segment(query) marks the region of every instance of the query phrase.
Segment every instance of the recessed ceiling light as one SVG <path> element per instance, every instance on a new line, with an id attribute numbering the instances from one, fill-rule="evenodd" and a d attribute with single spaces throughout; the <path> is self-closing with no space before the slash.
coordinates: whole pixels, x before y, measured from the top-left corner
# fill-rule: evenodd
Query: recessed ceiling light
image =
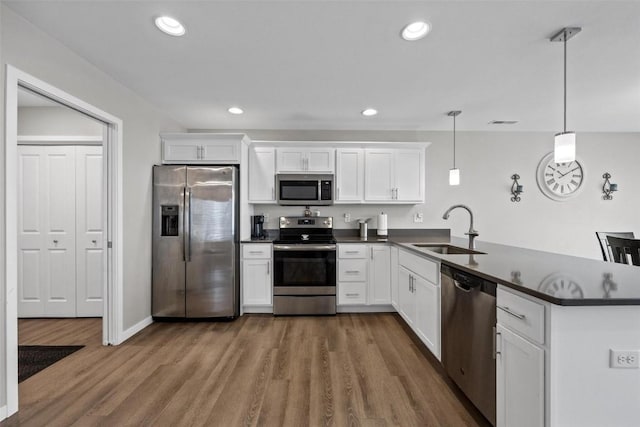
<path id="1" fill-rule="evenodd" d="M 228 110 L 228 112 L 232 114 L 237 115 L 243 114 L 244 111 L 241 108 L 237 107 L 230 107 Z"/>
<path id="2" fill-rule="evenodd" d="M 174 36 L 180 36 L 184 35 L 186 31 L 184 26 L 177 20 L 171 17 L 167 16 L 161 16 L 155 19 L 155 24 L 160 30 L 169 35 Z"/>
<path id="3" fill-rule="evenodd" d="M 408 24 L 402 31 L 402 39 L 409 41 L 413 41 L 418 40 L 424 37 L 430 32 L 431 26 L 428 22 L 418 21 Z"/>
<path id="4" fill-rule="evenodd" d="M 378 112 L 377 110 L 372 108 L 369 108 L 364 110 L 360 113 L 364 116 L 374 116 L 378 114 Z"/>

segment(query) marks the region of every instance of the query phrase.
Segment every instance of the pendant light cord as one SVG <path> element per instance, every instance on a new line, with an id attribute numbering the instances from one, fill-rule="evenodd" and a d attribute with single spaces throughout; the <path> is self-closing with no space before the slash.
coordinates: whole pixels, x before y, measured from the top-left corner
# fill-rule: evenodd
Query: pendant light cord
<path id="1" fill-rule="evenodd" d="M 565 29 L 564 36 L 564 92 L 564 123 L 563 132 L 566 133 L 567 111 L 567 33 Z"/>
<path id="2" fill-rule="evenodd" d="M 456 162 L 455 160 L 456 158 L 456 117 L 454 114 L 453 119 L 453 169 L 454 169 L 457 167 L 455 166 Z"/>

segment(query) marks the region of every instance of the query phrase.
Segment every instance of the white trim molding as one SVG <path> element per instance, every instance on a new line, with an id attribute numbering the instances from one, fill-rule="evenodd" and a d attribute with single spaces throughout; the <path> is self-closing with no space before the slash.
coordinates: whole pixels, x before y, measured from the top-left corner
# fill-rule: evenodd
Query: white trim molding
<path id="1" fill-rule="evenodd" d="M 17 139 L 18 145 L 102 145 L 104 137 L 100 135 L 96 136 L 76 136 L 54 135 L 18 135 Z"/>
<path id="2" fill-rule="evenodd" d="M 6 366 L 0 366 L 5 373 L 5 384 L 0 384 L 6 391 L 6 403 L 5 410 L 0 412 L 0 419 L 10 416 L 18 411 L 17 318 L 17 168 L 16 164 L 18 139 L 17 128 L 18 104 L 18 88 L 23 87 L 104 123 L 106 130 L 103 140 L 105 169 L 103 187 L 105 196 L 107 214 L 104 221 L 106 231 L 103 293 L 104 297 L 103 344 L 119 344 L 124 335 L 122 327 L 123 323 L 123 213 L 122 209 L 123 193 L 122 167 L 123 129 L 122 120 L 87 103 L 33 76 L 7 64 L 6 69 L 5 105 L 5 221 L 3 225 L 5 234 L 5 287 L 4 292 L 6 300 L 4 349 Z"/>
<path id="3" fill-rule="evenodd" d="M 153 320 L 151 316 L 149 316 L 129 328 L 122 333 L 121 338 L 120 344 L 127 340 L 153 323 Z"/>

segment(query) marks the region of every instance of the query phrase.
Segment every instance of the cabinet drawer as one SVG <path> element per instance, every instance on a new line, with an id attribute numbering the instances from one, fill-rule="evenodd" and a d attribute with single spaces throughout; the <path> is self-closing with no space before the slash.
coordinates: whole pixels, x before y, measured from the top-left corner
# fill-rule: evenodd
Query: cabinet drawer
<path id="1" fill-rule="evenodd" d="M 406 251 L 400 250 L 399 255 L 399 264 L 437 285 L 439 284 L 439 263 L 410 253 Z"/>
<path id="2" fill-rule="evenodd" d="M 342 305 L 357 304 L 366 304 L 366 282 L 348 282 L 346 283 L 338 283 L 338 304 Z"/>
<path id="3" fill-rule="evenodd" d="M 245 259 L 271 259 L 272 245 L 265 243 L 261 243 L 259 244 L 242 244 L 242 257 Z"/>
<path id="4" fill-rule="evenodd" d="M 338 274 L 338 281 L 354 282 L 365 281 L 367 280 L 367 266 L 368 264 L 366 259 L 339 259 Z"/>
<path id="5" fill-rule="evenodd" d="M 545 309 L 544 305 L 502 289 L 498 287 L 497 294 L 497 322 L 502 325 L 540 344 L 544 344 L 544 335 Z"/>
<path id="6" fill-rule="evenodd" d="M 357 244 L 342 244 L 338 246 L 338 254 L 339 258 L 367 258 L 368 253 L 367 249 L 367 245 Z"/>

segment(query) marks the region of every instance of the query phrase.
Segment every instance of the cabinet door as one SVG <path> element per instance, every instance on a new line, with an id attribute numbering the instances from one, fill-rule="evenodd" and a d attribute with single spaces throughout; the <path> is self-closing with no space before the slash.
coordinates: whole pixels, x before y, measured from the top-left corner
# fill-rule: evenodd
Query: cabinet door
<path id="1" fill-rule="evenodd" d="M 322 172 L 333 173 L 334 169 L 335 149 L 309 149 L 306 153 L 306 171 L 313 172 Z"/>
<path id="2" fill-rule="evenodd" d="M 335 177 L 336 181 L 336 194 L 335 203 L 359 203 L 363 201 L 364 195 L 364 153 L 362 149 L 340 149 L 336 150 L 336 160 L 337 160 Z"/>
<path id="3" fill-rule="evenodd" d="M 163 141 L 163 161 L 174 162 L 200 161 L 200 145 L 195 141 L 191 142 L 175 141 Z"/>
<path id="4" fill-rule="evenodd" d="M 391 276 L 390 280 L 391 286 L 391 303 L 394 308 L 399 312 L 399 286 L 398 282 L 399 254 L 399 249 L 395 246 L 390 248 L 390 268 Z"/>
<path id="5" fill-rule="evenodd" d="M 414 276 L 414 280 L 416 307 L 416 322 L 415 329 L 418 335 L 433 354 L 440 360 L 440 287 L 418 276 Z"/>
<path id="6" fill-rule="evenodd" d="M 264 203 L 275 202 L 275 149 L 270 147 L 257 147 L 250 150 L 249 166 L 250 170 L 249 177 L 249 202 L 254 203 Z"/>
<path id="7" fill-rule="evenodd" d="M 365 149 L 365 201 L 392 201 L 394 185 L 394 151 L 390 149 Z"/>
<path id="8" fill-rule="evenodd" d="M 272 305 L 271 269 L 271 260 L 266 260 L 243 260 L 242 282 L 243 290 L 243 305 Z"/>
<path id="9" fill-rule="evenodd" d="M 395 183 L 396 192 L 395 196 L 395 200 L 399 202 L 424 202 L 424 150 L 416 149 L 414 150 L 411 149 L 407 150 L 396 150 L 394 159 Z"/>
<path id="10" fill-rule="evenodd" d="M 306 153 L 304 149 L 298 148 L 277 148 L 277 172 L 301 172 L 305 171 L 306 161 Z"/>
<path id="11" fill-rule="evenodd" d="M 368 304 L 391 304 L 391 287 L 390 280 L 391 276 L 390 269 L 390 249 L 388 246 L 379 244 L 380 245 L 370 245 L 369 283 Z"/>
<path id="12" fill-rule="evenodd" d="M 497 390 L 497 427 L 515 426 L 524 427 L 536 427 L 544 425 L 544 349 L 535 345 L 523 338 L 498 324 L 497 329 L 498 335 L 497 339 L 499 353 L 496 358 Z"/>
<path id="13" fill-rule="evenodd" d="M 240 143 L 236 141 L 230 141 L 226 142 L 222 141 L 203 141 L 200 146 L 200 160 L 209 163 L 214 163 L 235 164 L 239 163 L 240 157 Z"/>
<path id="14" fill-rule="evenodd" d="M 415 302 L 415 298 L 411 288 L 412 274 L 405 268 L 400 265 L 398 274 L 399 296 L 400 313 L 410 327 L 414 327 L 415 317 L 416 317 L 415 310 L 416 307 Z"/>
<path id="15" fill-rule="evenodd" d="M 77 146 L 76 151 L 76 243 L 77 256 L 76 261 L 76 316 L 81 317 L 101 317 L 103 312 L 103 275 L 104 263 L 103 242 L 102 173 L 103 159 L 101 146 Z"/>
<path id="16" fill-rule="evenodd" d="M 19 146 L 18 151 L 18 317 L 76 317 L 76 267 L 75 148 L 67 146 L 50 147 L 28 146 Z"/>

